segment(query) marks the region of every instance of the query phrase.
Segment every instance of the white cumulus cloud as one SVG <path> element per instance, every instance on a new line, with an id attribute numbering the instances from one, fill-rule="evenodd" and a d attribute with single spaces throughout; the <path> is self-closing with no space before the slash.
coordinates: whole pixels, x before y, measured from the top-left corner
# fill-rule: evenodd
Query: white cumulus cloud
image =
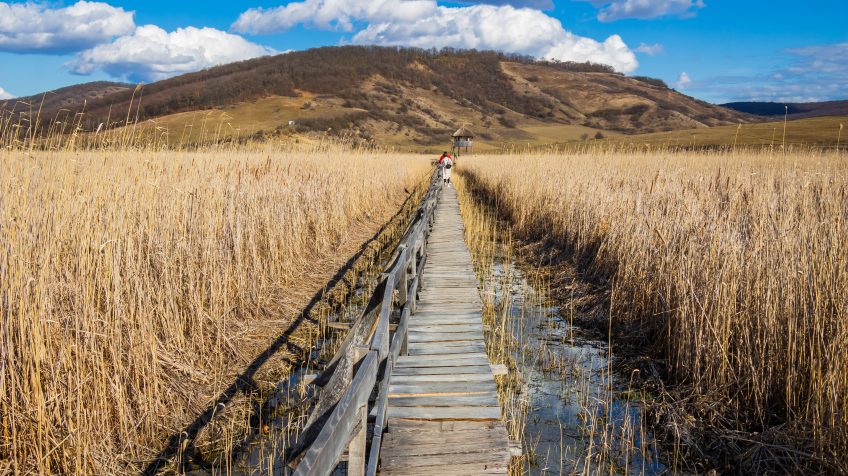
<path id="1" fill-rule="evenodd" d="M 12 3 L 0 2 L 0 51 L 19 53 L 34 53 L 61 54 L 85 49 L 119 36 L 131 33 L 135 27 L 132 12 L 100 2 L 80 1 L 70 6 L 62 8 L 52 8 L 42 3 Z"/>
<path id="2" fill-rule="evenodd" d="M 515 7 L 527 7 L 542 10 L 546 10 L 554 8 L 554 4 L 553 0 L 467 0 L 458 3 L 467 4 L 480 4 L 503 5 L 511 5 Z"/>
<path id="3" fill-rule="evenodd" d="M 99 69 L 114 77 L 134 81 L 152 81 L 213 66 L 276 53 L 273 49 L 253 43 L 239 36 L 211 28 L 179 28 L 172 32 L 168 32 L 155 25 L 139 26 L 131 35 L 120 37 L 109 43 L 99 45 L 78 54 L 76 58 L 67 65 L 73 73 L 87 75 Z"/>
<path id="4" fill-rule="evenodd" d="M 655 56 L 660 54 L 664 52 L 664 46 L 658 43 L 650 44 L 640 43 L 640 45 L 634 49 L 635 51 L 641 53 L 651 56 Z"/>
<path id="5" fill-rule="evenodd" d="M 683 90 L 692 83 L 690 76 L 685 72 L 682 71 L 674 85 L 678 89 Z"/>
<path id="6" fill-rule="evenodd" d="M 593 4 L 596 8 L 600 8 L 597 17 L 601 22 L 607 22 L 630 18 L 643 19 L 651 19 L 664 16 L 675 15 L 687 18 L 695 15 L 697 10 L 706 6 L 703 0 L 584 0 Z"/>
<path id="7" fill-rule="evenodd" d="M 301 2 L 291 2 L 286 5 L 268 9 L 258 8 L 250 9 L 241 14 L 232 26 L 233 30 L 240 33 L 265 34 L 283 31 L 300 24 L 322 28 L 339 28 L 350 32 L 353 28 L 353 22 L 359 20 L 369 21 L 406 22 L 434 14 L 437 8 L 436 2 L 430 0 L 306 0 Z"/>
<path id="8" fill-rule="evenodd" d="M 4 89 L 5 88 L 0 87 L 0 100 L 5 100 L 14 98 L 15 96 Z"/>
<path id="9" fill-rule="evenodd" d="M 630 72 L 639 67 L 635 55 L 618 35 L 613 35 L 603 41 L 579 36 L 564 29 L 560 21 L 539 10 L 505 5 L 500 6 L 484 4 L 461 7 L 438 6 L 435 1 L 413 0 L 390 1 L 386 0 L 306 0 L 271 9 L 252 9 L 243 13 L 233 25 L 233 29 L 240 32 L 259 33 L 279 32 L 300 24 L 330 28 L 339 28 L 350 31 L 356 22 L 365 22 L 365 26 L 353 35 L 352 42 L 360 44 L 411 46 L 425 48 L 444 47 L 485 49 L 524 54 L 551 60 L 605 63 L 622 72 Z"/>

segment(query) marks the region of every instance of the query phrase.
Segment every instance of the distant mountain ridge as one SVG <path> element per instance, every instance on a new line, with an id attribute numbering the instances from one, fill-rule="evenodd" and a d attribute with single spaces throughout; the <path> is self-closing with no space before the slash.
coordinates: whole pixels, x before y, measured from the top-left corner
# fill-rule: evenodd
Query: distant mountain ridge
<path id="1" fill-rule="evenodd" d="M 552 63 L 521 56 L 470 50 L 440 50 L 363 46 L 318 48 L 238 62 L 151 83 L 134 96 L 133 86 L 117 83 L 88 83 L 48 93 L 42 118 L 51 118 L 62 108 L 71 114 L 81 111 L 86 100 L 83 127 L 88 130 L 120 126 L 133 100 L 133 117 L 140 99 L 139 120 L 156 120 L 175 129 L 188 127 L 184 115 L 198 111 L 221 111 L 229 114 L 228 126 L 242 134 L 279 132 L 295 121 L 299 132 L 326 131 L 355 134 L 365 137 L 423 144 L 443 142 L 446 134 L 467 123 L 485 141 L 524 141 L 539 137 L 540 131 L 560 137 L 562 131 L 583 135 L 601 131 L 629 134 L 731 124 L 755 120 L 752 116 L 691 98 L 667 87 L 662 81 L 643 77 L 626 77 L 607 66 L 587 63 Z M 16 100 L 0 103 L 8 111 Z M 40 94 L 27 99 L 34 103 Z"/>
<path id="2" fill-rule="evenodd" d="M 135 86 L 125 83 L 102 81 L 96 81 L 60 88 L 29 96 L 19 97 L 4 101 L 0 101 L 0 107 L 4 106 L 9 110 L 17 104 L 19 108 L 26 107 L 31 107 L 37 111 L 40 107 L 46 113 L 54 112 L 61 108 L 77 108 L 84 102 L 97 100 L 112 94 L 128 90 Z"/>
<path id="3" fill-rule="evenodd" d="M 848 100 L 839 100 L 837 101 L 798 103 L 762 102 L 735 102 L 723 104 L 721 106 L 744 113 L 775 118 L 776 117 L 783 117 L 787 110 L 789 118 L 794 119 L 811 118 L 815 117 L 848 115 Z"/>

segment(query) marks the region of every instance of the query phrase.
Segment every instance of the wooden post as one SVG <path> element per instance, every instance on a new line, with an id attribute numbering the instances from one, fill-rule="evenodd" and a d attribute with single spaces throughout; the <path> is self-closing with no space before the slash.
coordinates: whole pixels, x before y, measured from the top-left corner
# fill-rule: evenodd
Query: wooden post
<path id="1" fill-rule="evenodd" d="M 398 332 L 402 332 L 400 345 L 399 354 L 404 356 L 408 355 L 408 323 L 411 313 L 410 307 L 406 307 L 403 312 L 401 316 L 401 322 L 398 328 Z M 416 279 L 417 282 L 417 276 Z"/>
<path id="2" fill-rule="evenodd" d="M 352 357 L 353 357 L 349 371 L 351 375 L 351 382 L 355 374 L 355 368 L 362 360 L 367 354 L 369 350 L 369 346 L 365 345 L 353 345 L 352 348 Z"/>
<path id="3" fill-rule="evenodd" d="M 361 422 L 358 430 L 354 435 L 348 446 L 348 459 L 347 472 L 348 476 L 364 476 L 366 467 L 366 447 L 367 425 L 368 410 L 367 405 L 363 405 L 358 411 L 360 415 Z"/>
<path id="4" fill-rule="evenodd" d="M 365 471 L 366 459 L 367 421 L 368 412 L 367 403 L 356 410 L 360 415 L 360 425 L 353 435 L 351 440 L 348 445 L 348 476 L 364 476 Z M 368 355 L 369 346 L 356 346 L 353 348 L 354 356 L 352 368 Z"/>
<path id="5" fill-rule="evenodd" d="M 409 255 L 408 249 L 406 245 L 401 245 L 401 258 L 403 262 L 400 263 L 401 266 L 399 270 L 401 274 L 398 279 L 399 289 L 398 288 L 399 296 L 399 303 L 402 305 L 406 303 L 408 296 L 408 269 L 407 262 Z"/>
<path id="6" fill-rule="evenodd" d="M 408 333 L 407 333 L 403 335 L 401 347 L 400 351 L 400 355 L 407 356 L 408 354 Z"/>

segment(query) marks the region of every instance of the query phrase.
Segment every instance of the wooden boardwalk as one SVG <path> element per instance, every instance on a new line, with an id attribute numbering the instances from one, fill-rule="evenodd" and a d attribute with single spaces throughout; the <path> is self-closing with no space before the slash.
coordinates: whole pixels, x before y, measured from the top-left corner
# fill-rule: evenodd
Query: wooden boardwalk
<path id="1" fill-rule="evenodd" d="M 510 456 L 508 436 L 503 422 L 492 370 L 485 351 L 482 321 L 482 304 L 478 291 L 470 254 L 463 237 L 464 228 L 455 191 L 445 187 L 437 207 L 433 231 L 426 249 L 427 259 L 423 272 L 419 304 L 409 323 L 408 355 L 399 357 L 390 378 L 388 396 L 388 431 L 383 437 L 381 455 L 381 475 L 410 475 L 437 474 L 441 475 L 506 474 Z"/>

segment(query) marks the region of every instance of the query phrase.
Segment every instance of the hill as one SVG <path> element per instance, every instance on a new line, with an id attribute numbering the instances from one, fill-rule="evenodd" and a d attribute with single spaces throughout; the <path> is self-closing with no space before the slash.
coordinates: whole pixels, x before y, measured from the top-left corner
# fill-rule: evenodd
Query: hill
<path id="1" fill-rule="evenodd" d="M 97 81 L 61 88 L 30 96 L 16 98 L 0 102 L 0 109 L 10 110 L 14 108 L 28 111 L 30 107 L 36 110 L 40 107 L 52 118 L 58 110 L 64 108 L 79 109 L 84 102 L 92 102 L 110 95 L 131 89 L 133 85 L 123 83 L 103 81 Z"/>
<path id="2" fill-rule="evenodd" d="M 501 146 L 505 143 L 543 143 L 577 139 L 584 136 L 644 133 L 729 124 L 754 120 L 752 116 L 699 101 L 668 88 L 662 81 L 621 75 L 604 65 L 542 62 L 525 57 L 491 52 L 349 46 L 320 48 L 228 64 L 146 85 L 138 95 L 126 88 L 88 100 L 83 127 L 94 131 L 110 118 L 122 117 L 133 103 L 133 113 L 142 121 L 151 120 L 173 140 L 194 141 L 225 135 L 256 136 L 326 132 L 351 135 L 391 145 L 433 146 L 443 144 L 458 124 L 468 124 L 479 136 L 478 147 Z M 76 111 L 82 106 L 69 99 L 61 106 Z M 120 127 L 123 123 L 114 121 L 106 127 Z M 42 117 L 51 117 L 48 110 Z"/>
<path id="3" fill-rule="evenodd" d="M 804 103 L 751 102 L 738 102 L 723 104 L 722 106 L 739 112 L 761 116 L 780 117 L 782 118 L 787 110 L 790 119 L 810 118 L 815 117 L 848 115 L 848 100 Z"/>

